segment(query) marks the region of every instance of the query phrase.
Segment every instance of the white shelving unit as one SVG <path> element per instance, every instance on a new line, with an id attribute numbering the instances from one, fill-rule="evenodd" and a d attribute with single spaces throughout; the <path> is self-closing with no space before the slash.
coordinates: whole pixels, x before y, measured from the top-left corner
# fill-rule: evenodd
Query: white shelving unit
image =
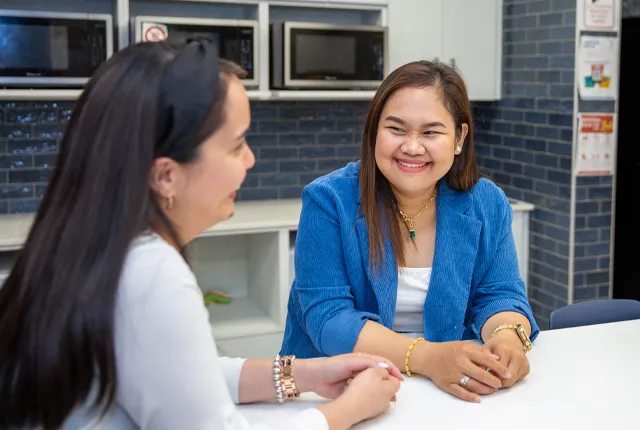
<path id="1" fill-rule="evenodd" d="M 120 50 L 132 42 L 132 18 L 138 15 L 144 15 L 240 19 L 256 19 L 259 24 L 258 86 L 247 87 L 249 100 L 371 100 L 376 91 L 335 90 L 323 91 L 278 91 L 270 89 L 270 81 L 269 24 L 287 19 L 292 20 L 318 22 L 336 22 L 342 24 L 369 24 L 386 25 L 387 0 L 346 0 L 342 1 L 314 0 L 268 0 L 264 1 L 250 0 L 93 0 L 98 6 L 79 0 L 58 0 L 51 2 L 44 0 L 6 0 L 11 8 L 42 10 L 51 10 L 51 3 L 55 3 L 54 9 L 62 11 L 87 12 L 99 11 L 113 13 L 115 46 Z M 68 90 L 52 89 L 0 89 L 0 100 L 75 100 L 82 94 L 80 89 Z"/>
<path id="2" fill-rule="evenodd" d="M 375 92 L 348 90 L 322 91 L 283 91 L 270 89 L 269 24 L 286 20 L 348 24 L 384 25 L 388 27 L 388 60 L 386 74 L 408 61 L 438 58 L 459 67 L 464 77 L 471 100 L 497 100 L 501 98 L 502 14 L 503 0 L 257 0 L 93 0 L 89 2 L 82 0 L 3 0 L 3 7 L 25 9 L 113 13 L 115 45 L 120 50 L 132 41 L 132 17 L 139 15 L 173 16 L 206 18 L 255 19 L 259 24 L 258 86 L 247 88 L 250 100 L 371 100 Z M 80 90 L 0 90 L 0 100 L 74 100 L 79 96 Z"/>
<path id="3" fill-rule="evenodd" d="M 300 199 L 237 202 L 234 217 L 204 232 L 189 245 L 191 264 L 203 292 L 213 289 L 229 293 L 232 298 L 231 304 L 213 304 L 208 306 L 213 333 L 221 353 L 230 356 L 240 356 L 252 358 L 271 356 L 280 349 L 286 320 L 288 298 L 294 271 L 293 256 L 295 237 L 302 205 Z M 33 220 L 33 215 L 2 215 L 0 219 L 0 278 L 7 272 L 16 253 L 22 246 Z M 534 207 L 525 202 L 511 201 L 514 212 L 513 229 L 522 277 L 526 280 L 528 272 L 529 213 Z"/>

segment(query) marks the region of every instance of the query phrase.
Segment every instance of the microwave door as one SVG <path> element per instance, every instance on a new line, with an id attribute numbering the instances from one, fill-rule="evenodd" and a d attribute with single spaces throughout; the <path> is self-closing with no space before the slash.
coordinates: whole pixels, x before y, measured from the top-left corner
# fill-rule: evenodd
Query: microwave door
<path id="1" fill-rule="evenodd" d="M 294 33 L 291 74 L 292 74 L 291 84 L 295 86 L 299 85 L 303 86 L 309 82 L 314 86 L 336 87 L 348 79 L 348 86 L 354 85 L 357 69 L 356 64 L 357 58 L 355 39 L 347 35 L 325 34 L 314 32 Z"/>
<path id="2" fill-rule="evenodd" d="M 235 62 L 247 72 L 247 77 L 241 81 L 248 86 L 257 86 L 258 82 L 256 61 L 257 53 L 257 22 L 253 21 L 214 19 L 178 18 L 158 17 L 136 17 L 136 40 L 152 41 L 157 40 L 167 40 L 171 42 L 183 41 L 187 39 L 201 37 L 210 39 L 217 47 L 221 58 Z"/>
<path id="3" fill-rule="evenodd" d="M 90 15 L 84 14 L 84 19 L 63 18 L 0 16 L 0 84 L 7 85 L 29 86 L 33 85 L 44 86 L 52 85 L 59 86 L 82 86 L 100 65 L 110 54 L 111 44 L 107 40 L 108 32 L 104 20 L 90 20 Z"/>
<path id="4" fill-rule="evenodd" d="M 379 29 L 364 29 L 356 26 L 348 27 L 314 24 L 289 23 L 289 29 L 285 24 L 285 71 L 285 86 L 291 88 L 327 88 L 372 89 L 377 88 L 384 78 L 385 33 Z"/>

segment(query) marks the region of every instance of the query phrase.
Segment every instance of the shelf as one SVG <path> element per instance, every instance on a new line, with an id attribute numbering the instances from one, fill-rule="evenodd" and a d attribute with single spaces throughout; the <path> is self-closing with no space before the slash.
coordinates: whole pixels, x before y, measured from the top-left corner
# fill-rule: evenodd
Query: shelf
<path id="1" fill-rule="evenodd" d="M 291 91 L 287 90 L 279 91 L 271 91 L 271 99 L 274 100 L 372 100 L 376 92 L 374 90 L 368 91 L 338 90 L 332 91 L 319 91 L 309 90 Z"/>
<path id="2" fill-rule="evenodd" d="M 300 215 L 302 208 L 302 203 L 300 199 L 283 199 L 276 200 L 240 201 L 235 204 L 236 209 L 233 217 L 216 225 L 202 233 L 199 237 L 231 235 L 247 233 L 274 232 L 278 230 L 297 230 Z M 0 251 L 6 251 L 17 250 L 22 246 L 33 221 L 33 214 L 18 214 L 14 215 L 0 215 Z M 521 201 L 509 200 L 514 211 L 530 211 L 534 209 L 533 205 Z"/>
<path id="3" fill-rule="evenodd" d="M 210 321 L 215 338 L 220 340 L 241 337 L 281 332 L 283 330 L 276 321 L 272 319 L 254 303 L 249 299 L 244 298 L 240 299 L 234 299 L 230 304 L 212 304 L 207 306 L 210 314 Z"/>
<path id="4" fill-rule="evenodd" d="M 509 202 L 514 212 L 530 212 L 532 211 L 536 208 L 533 204 L 525 202 L 512 199 L 509 199 Z"/>
<path id="5" fill-rule="evenodd" d="M 34 214 L 18 214 L 14 215 L 0 215 L 0 251 L 14 251 L 21 248 L 32 225 Z"/>
<path id="6" fill-rule="evenodd" d="M 247 95 L 250 100 L 269 100 L 271 96 L 271 92 L 269 91 L 247 90 Z"/>
<path id="7" fill-rule="evenodd" d="M 20 101 L 25 100 L 49 100 L 53 101 L 66 100 L 76 100 L 83 91 L 80 89 L 69 90 L 65 89 L 0 89 L 0 100 Z"/>
<path id="8" fill-rule="evenodd" d="M 220 235 L 243 233 L 250 233 L 272 231 L 283 229 L 295 230 L 297 228 L 302 207 L 301 199 L 284 199 L 280 200 L 242 201 L 236 203 L 234 216 L 227 220 L 219 223 L 215 226 L 202 233 L 201 237 Z"/>
<path id="9" fill-rule="evenodd" d="M 262 101 L 274 100 L 371 100 L 375 94 L 375 91 L 356 91 L 346 90 L 324 91 L 305 90 L 297 91 L 269 91 L 247 90 L 247 95 L 250 100 L 264 100 Z M 29 100 L 49 100 L 53 101 L 70 100 L 74 100 L 78 99 L 83 89 L 71 90 L 43 89 L 0 89 L 0 100 L 18 101 Z"/>
<path id="10" fill-rule="evenodd" d="M 301 199 L 283 199 L 281 200 L 242 201 L 235 203 L 236 208 L 234 216 L 228 220 L 222 222 L 202 233 L 199 237 L 226 235 L 248 233 L 273 232 L 282 229 L 295 230 L 297 228 L 302 207 Z M 34 214 L 10 214 L 0 215 L 0 252 L 17 250 L 21 248 L 32 225 Z"/>

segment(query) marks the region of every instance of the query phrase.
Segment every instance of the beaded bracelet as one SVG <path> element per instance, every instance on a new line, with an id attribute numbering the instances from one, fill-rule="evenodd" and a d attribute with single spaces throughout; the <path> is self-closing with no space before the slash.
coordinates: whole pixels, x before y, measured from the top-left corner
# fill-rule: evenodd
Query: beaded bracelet
<path id="1" fill-rule="evenodd" d="M 295 360 L 295 356 L 293 355 L 282 357 L 277 353 L 273 361 L 273 378 L 275 386 L 278 403 L 284 403 L 285 399 L 299 398 L 300 394 L 296 387 L 293 372 L 293 364 Z"/>

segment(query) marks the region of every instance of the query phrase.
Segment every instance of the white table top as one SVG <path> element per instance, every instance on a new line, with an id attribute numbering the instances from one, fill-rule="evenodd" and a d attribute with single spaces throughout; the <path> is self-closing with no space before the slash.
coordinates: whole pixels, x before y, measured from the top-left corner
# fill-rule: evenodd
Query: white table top
<path id="1" fill-rule="evenodd" d="M 640 320 L 635 321 L 541 332 L 529 357 L 532 371 L 527 378 L 511 388 L 484 397 L 480 404 L 466 403 L 443 392 L 423 377 L 406 378 L 398 395 L 398 401 L 385 415 L 354 427 L 359 430 L 370 429 L 430 429 L 499 430 L 556 429 L 561 430 L 584 429 L 640 429 L 640 330 Z M 286 416 L 298 410 L 324 402 L 319 396 L 305 394 L 299 401 L 276 404 L 244 405 L 239 408 L 251 422 L 257 423 L 267 416 Z"/>

